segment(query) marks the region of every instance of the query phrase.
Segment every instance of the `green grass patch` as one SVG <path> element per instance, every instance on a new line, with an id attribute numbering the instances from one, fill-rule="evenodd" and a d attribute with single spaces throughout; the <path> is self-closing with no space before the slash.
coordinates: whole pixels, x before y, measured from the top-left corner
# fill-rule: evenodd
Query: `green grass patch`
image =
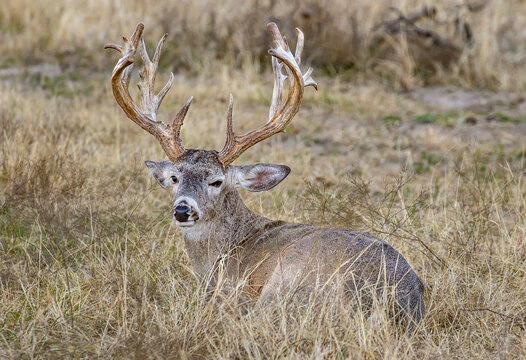
<path id="1" fill-rule="evenodd" d="M 416 174 L 422 174 L 430 172 L 431 168 L 440 162 L 442 159 L 441 157 L 435 154 L 427 152 L 428 151 L 422 151 L 420 154 L 420 160 L 414 163 L 414 170 Z"/>
<path id="2" fill-rule="evenodd" d="M 516 117 L 510 116 L 499 112 L 494 114 L 493 113 L 493 117 L 497 119 L 498 121 L 508 123 L 517 123 L 526 122 L 526 116 L 522 116 Z"/>
<path id="3" fill-rule="evenodd" d="M 382 120 L 384 123 L 385 124 L 391 126 L 396 126 L 400 124 L 402 120 L 400 116 L 390 114 L 392 115 L 383 116 Z"/>

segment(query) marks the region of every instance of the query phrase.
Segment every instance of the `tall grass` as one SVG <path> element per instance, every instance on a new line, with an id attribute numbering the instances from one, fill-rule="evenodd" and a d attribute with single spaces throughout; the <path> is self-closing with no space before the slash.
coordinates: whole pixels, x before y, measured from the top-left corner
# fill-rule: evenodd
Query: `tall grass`
<path id="1" fill-rule="evenodd" d="M 129 34 L 137 22 L 145 21 L 147 41 L 157 41 L 165 32 L 170 34 L 163 64 L 171 68 L 187 68 L 197 71 L 212 64 L 217 58 L 235 65 L 265 59 L 270 44 L 264 27 L 267 22 L 276 21 L 287 35 L 293 39 L 293 27 L 299 27 L 306 33 L 308 61 L 323 66 L 330 72 L 352 69 L 351 75 L 357 72 L 380 76 L 404 87 L 440 82 L 452 82 L 463 86 L 518 90 L 523 89 L 526 35 L 523 30 L 526 24 L 526 5 L 521 0 L 476 2 L 442 0 L 434 1 L 401 0 L 397 1 L 286 1 L 263 0 L 214 2 L 209 0 L 144 2 L 136 1 L 56 1 L 6 0 L 0 9 L 0 30 L 4 36 L 0 48 L 0 63 L 4 66 L 45 62 L 59 63 L 65 68 L 103 69 L 111 63 L 110 56 L 101 50 L 104 43 L 117 40 L 124 34 Z M 401 36 L 387 36 L 377 31 L 377 25 L 397 17 L 398 13 L 391 6 L 406 15 L 425 6 L 436 6 L 438 12 L 433 20 L 429 19 L 418 22 L 422 27 L 435 32 L 461 49 L 461 55 L 442 53 L 429 41 Z M 463 37 L 461 24 L 470 24 L 474 41 L 468 45 Z"/>
<path id="2" fill-rule="evenodd" d="M 407 103 L 397 94 L 383 93 L 380 87 L 347 92 L 325 78 L 317 78 L 327 88 L 320 94 L 307 93 L 305 106 L 288 132 L 247 151 L 240 163 L 264 161 L 289 164 L 294 170 L 285 183 L 270 193 L 244 195 L 249 207 L 271 218 L 337 225 L 373 232 L 402 252 L 426 283 L 426 318 L 414 332 L 403 332 L 382 315 L 368 318 L 350 301 L 322 292 L 305 303 L 285 298 L 267 306 L 240 306 L 236 294 L 222 295 L 215 301 L 207 300 L 203 283 L 193 275 L 178 231 L 173 227 L 170 214 L 171 197 L 156 185 L 142 165 L 143 160 L 164 158 L 156 141 L 123 117 L 113 100 L 105 79 L 67 79 L 56 96 L 55 88 L 31 79 L 1 82 L 0 228 L 0 357 L 81 357 L 85 356 L 155 358 L 313 358 L 520 357 L 524 356 L 525 221 L 524 150 L 524 123 L 489 123 L 474 127 L 460 122 L 423 124 L 411 119 L 426 107 Z M 223 139 L 215 134 L 224 127 L 225 97 L 217 95 L 226 87 L 232 88 L 237 101 L 235 122 L 242 130 L 264 119 L 271 87 L 266 76 L 247 71 L 235 71 L 225 74 L 178 81 L 163 113 L 174 112 L 185 94 L 198 94 L 182 134 L 187 146 L 219 147 Z M 382 120 L 382 106 L 400 115 L 398 126 Z"/>
<path id="3" fill-rule="evenodd" d="M 526 355 L 525 331 L 526 215 L 524 172 L 526 125 L 522 118 L 509 121 L 466 111 L 431 115 L 427 106 L 398 93 L 385 83 L 406 86 L 449 82 L 503 89 L 522 89 L 523 39 L 524 1 L 489 2 L 481 11 L 465 13 L 474 31 L 475 42 L 451 68 L 423 74 L 403 39 L 394 39 L 394 58 L 369 58 L 369 29 L 389 16 L 388 1 L 320 2 L 289 4 L 278 2 L 217 3 L 207 2 L 107 2 L 23 1 L 5 1 L 0 8 L 0 55 L 3 67 L 59 62 L 67 71 L 59 76 L 33 75 L 0 79 L 0 358 L 61 358 L 65 357 L 154 358 L 521 358 Z M 306 91 L 302 109 L 286 131 L 248 150 L 237 163 L 270 162 L 288 164 L 293 172 L 279 187 L 263 194 L 242 194 L 250 208 L 270 218 L 366 230 L 389 242 L 405 256 L 425 282 L 426 319 L 416 328 L 406 332 L 395 325 L 379 310 L 373 317 L 366 316 L 355 303 L 333 293 L 317 292 L 307 302 L 285 298 L 268 305 L 240 305 L 239 293 L 220 293 L 208 300 L 204 282 L 193 274 L 180 234 L 171 221 L 171 197 L 149 175 L 142 161 L 165 159 L 157 142 L 125 117 L 111 96 L 108 77 L 116 57 L 101 50 L 102 44 L 129 33 L 140 19 L 145 22 L 148 47 L 165 32 L 170 32 L 160 78 L 167 79 L 166 67 L 181 70 L 158 115 L 167 120 L 191 94 L 196 97 L 182 131 L 184 144 L 188 148 L 221 148 L 229 91 L 235 96 L 234 123 L 240 133 L 265 121 L 272 87 L 270 74 L 258 65 L 269 44 L 263 24 L 276 19 L 287 33 L 297 24 L 306 31 L 308 60 L 315 64 L 320 91 Z M 457 42 L 454 28 L 428 20 L 426 25 Z M 404 13 L 423 6 L 423 1 L 394 2 Z M 439 17 L 454 11 L 454 2 L 438 1 Z M 478 118 L 474 125 L 465 122 L 466 116 Z M 360 85 L 350 87 L 350 77 Z"/>

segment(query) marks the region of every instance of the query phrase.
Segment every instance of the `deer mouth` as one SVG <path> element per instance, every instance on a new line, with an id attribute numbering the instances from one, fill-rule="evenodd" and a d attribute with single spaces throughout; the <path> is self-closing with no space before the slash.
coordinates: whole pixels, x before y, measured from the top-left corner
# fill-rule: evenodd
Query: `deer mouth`
<path id="1" fill-rule="evenodd" d="M 183 222 L 177 221 L 176 219 L 176 225 L 182 227 L 192 227 L 197 222 L 194 220 L 190 220 Z"/>
<path id="2" fill-rule="evenodd" d="M 175 221 L 177 226 L 184 227 L 193 227 L 199 218 L 195 214 L 191 214 L 193 215 L 189 218 L 185 220 L 179 220 L 174 214 Z"/>

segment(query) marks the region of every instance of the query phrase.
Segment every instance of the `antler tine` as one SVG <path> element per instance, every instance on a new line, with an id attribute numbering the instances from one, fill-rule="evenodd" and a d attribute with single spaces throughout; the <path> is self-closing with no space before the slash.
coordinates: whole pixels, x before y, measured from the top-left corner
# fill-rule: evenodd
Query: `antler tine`
<path id="1" fill-rule="evenodd" d="M 226 166 L 232 162 L 237 158 L 247 149 L 253 145 L 285 129 L 299 109 L 305 86 L 314 86 L 317 90 L 317 83 L 311 78 L 312 69 L 307 70 L 306 74 L 302 74 L 299 66 L 304 42 L 303 33 L 297 28 L 298 38 L 295 55 L 293 55 L 275 23 L 269 23 L 267 27 L 273 38 L 274 48 L 270 49 L 268 53 L 272 55 L 272 63 L 274 74 L 274 86 L 271 105 L 269 112 L 269 120 L 265 125 L 242 136 L 235 136 L 232 129 L 231 109 L 232 105 L 232 99 L 229 108 L 229 114 L 227 130 L 227 140 L 224 147 L 219 154 L 220 161 Z M 282 93 L 284 80 L 288 77 L 281 72 L 284 64 L 287 70 L 290 87 L 287 99 L 282 106 Z"/>
<path id="2" fill-rule="evenodd" d="M 225 145 L 225 147 L 230 146 L 234 146 L 235 144 L 235 135 L 233 129 L 232 117 L 233 109 L 233 96 L 234 95 L 230 94 L 229 101 L 229 105 L 227 113 L 227 137 Z M 233 145 L 228 145 L 228 144 L 232 144 Z"/>
<path id="3" fill-rule="evenodd" d="M 268 122 L 270 122 L 274 116 L 275 112 L 280 108 L 282 100 L 282 94 L 283 86 L 284 82 L 287 77 L 288 76 L 282 73 L 283 64 L 276 58 L 272 56 L 272 66 L 274 74 L 274 86 L 273 90 L 272 99 L 269 111 L 269 117 Z"/>
<path id="4" fill-rule="evenodd" d="M 163 45 L 168 35 L 164 34 L 157 46 L 153 59 L 150 60 L 144 41 L 144 38 L 141 38 L 139 46 L 139 53 L 143 61 L 143 68 L 139 75 L 141 79 L 138 84 L 138 86 L 142 94 L 141 100 L 143 111 L 150 116 L 153 121 L 156 121 L 157 113 L 159 107 L 164 97 L 173 84 L 174 80 L 174 75 L 170 72 L 170 78 L 167 83 L 159 93 L 158 95 L 154 95 L 154 86 L 158 68 L 158 64 Z"/>
<path id="5" fill-rule="evenodd" d="M 158 109 L 164 98 L 174 82 L 174 76 L 172 72 L 168 81 L 161 91 L 155 96 L 154 87 L 161 51 L 167 36 L 166 34 L 162 37 L 158 44 L 152 60 L 149 58 L 143 38 L 144 25 L 139 23 L 130 39 L 123 37 L 124 45 L 108 44 L 104 47 L 119 51 L 122 55 L 113 70 L 111 80 L 113 93 L 117 102 L 129 118 L 158 139 L 163 149 L 171 161 L 174 161 L 185 152 L 179 137 L 180 129 L 191 102 L 192 98 L 186 103 L 176 116 L 172 124 L 168 125 L 161 121 L 156 120 Z M 143 67 L 140 73 L 140 80 L 138 84 L 141 94 L 141 105 L 140 109 L 129 94 L 129 84 L 137 50 L 143 62 Z"/>
<path id="6" fill-rule="evenodd" d="M 302 31 L 298 28 L 295 29 L 298 36 L 298 37 L 295 54 L 295 59 L 298 65 L 302 64 L 301 63 L 301 55 L 303 50 L 304 44 L 304 35 Z"/>
<path id="7" fill-rule="evenodd" d="M 295 59 L 298 65 L 301 63 L 301 56 L 303 51 L 304 43 L 304 35 L 302 31 L 298 28 L 295 29 L 298 35 L 298 39 L 295 54 Z M 309 86 L 313 86 L 318 91 L 317 84 L 311 76 L 313 70 L 310 66 L 303 76 L 304 84 L 305 87 Z"/>
<path id="8" fill-rule="evenodd" d="M 170 126 L 169 124 L 169 126 L 172 136 L 176 142 L 179 147 L 184 150 L 180 136 L 180 130 L 183 124 L 184 120 L 184 119 L 193 100 L 193 96 L 191 96 L 187 101 L 185 104 L 176 115 Z"/>

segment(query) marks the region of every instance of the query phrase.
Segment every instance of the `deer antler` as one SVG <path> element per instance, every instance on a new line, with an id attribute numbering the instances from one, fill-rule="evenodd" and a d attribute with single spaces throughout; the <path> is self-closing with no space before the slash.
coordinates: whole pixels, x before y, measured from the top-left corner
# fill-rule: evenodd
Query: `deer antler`
<path id="1" fill-rule="evenodd" d="M 142 35 L 144 28 L 143 24 L 139 23 L 130 38 L 123 37 L 124 45 L 108 44 L 103 48 L 109 48 L 119 51 L 122 55 L 113 70 L 111 80 L 113 93 L 117 102 L 129 118 L 145 130 L 156 137 L 170 160 L 174 161 L 185 152 L 180 138 L 180 129 L 193 98 L 192 96 L 176 115 L 172 123 L 168 125 L 161 121 L 157 121 L 157 111 L 163 99 L 173 84 L 175 76 L 171 72 L 169 81 L 156 96 L 154 92 L 154 85 L 160 56 L 167 34 L 162 37 L 158 44 L 152 60 L 149 58 Z M 140 73 L 140 80 L 138 84 L 141 94 L 141 107 L 137 106 L 130 96 L 129 89 L 129 84 L 137 49 L 143 62 L 143 68 Z"/>
<path id="2" fill-rule="evenodd" d="M 227 119 L 227 139 L 224 147 L 219 154 L 220 161 L 225 165 L 232 163 L 238 157 L 247 149 L 257 143 L 271 136 L 284 130 L 298 111 L 303 95 L 304 87 L 309 86 L 314 86 L 317 90 L 317 83 L 311 78 L 312 68 L 309 68 L 303 75 L 300 69 L 301 57 L 304 41 L 304 34 L 296 27 L 298 38 L 295 55 L 293 55 L 275 23 L 269 23 L 267 27 L 273 38 L 275 47 L 268 51 L 272 56 L 272 65 L 274 73 L 274 86 L 268 121 L 265 125 L 242 136 L 236 136 L 233 131 L 232 122 L 232 112 L 233 100 L 231 95 Z M 282 102 L 282 95 L 283 85 L 286 78 L 289 78 L 290 87 L 287 98 L 284 104 Z M 286 65 L 287 75 L 282 74 L 283 65 Z"/>
<path id="3" fill-rule="evenodd" d="M 151 60 L 148 55 L 142 34 L 145 26 L 140 22 L 130 38 L 123 37 L 124 45 L 108 44 L 104 47 L 119 51 L 122 56 L 114 67 L 111 79 L 113 93 L 117 102 L 131 120 L 157 138 L 168 157 L 173 162 L 185 152 L 180 137 L 180 129 L 193 98 L 191 97 L 178 113 L 171 124 L 167 124 L 157 119 L 157 111 L 163 99 L 173 84 L 175 76 L 171 73 L 169 81 L 156 96 L 154 92 L 154 86 L 162 47 L 166 39 L 166 34 L 162 37 Z M 275 47 L 268 51 L 272 56 L 272 65 L 274 73 L 274 86 L 268 121 L 265 125 L 242 136 L 236 136 L 233 131 L 232 120 L 233 99 L 230 97 L 227 120 L 227 141 L 218 156 L 220 161 L 225 165 L 230 164 L 251 146 L 285 129 L 299 109 L 305 86 L 314 86 L 317 90 L 317 83 L 311 78 L 312 68 L 309 68 L 303 75 L 300 69 L 301 57 L 304 41 L 304 34 L 297 28 L 298 39 L 295 54 L 293 55 L 275 23 L 269 23 L 267 26 L 273 38 Z M 141 93 L 141 107 L 137 106 L 130 96 L 129 89 L 129 84 L 137 49 L 143 62 L 143 68 L 140 72 L 140 79 L 138 86 Z M 282 93 L 284 82 L 288 77 L 290 86 L 286 101 L 282 103 Z M 286 66 L 287 75 L 282 73 L 283 65 Z"/>

